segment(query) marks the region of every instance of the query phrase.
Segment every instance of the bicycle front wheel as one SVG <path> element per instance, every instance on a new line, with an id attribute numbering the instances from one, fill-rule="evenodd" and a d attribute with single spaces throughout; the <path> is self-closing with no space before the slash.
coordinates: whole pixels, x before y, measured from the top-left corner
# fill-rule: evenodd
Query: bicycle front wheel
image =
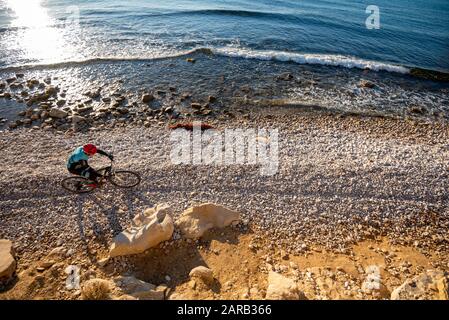
<path id="1" fill-rule="evenodd" d="M 134 172 L 130 171 L 118 170 L 120 171 L 115 171 L 115 172 L 109 179 L 111 183 L 118 187 L 125 188 L 129 188 L 133 187 L 137 185 L 141 182 L 141 178 L 140 175 Z"/>
<path id="2" fill-rule="evenodd" d="M 94 188 L 95 190 L 95 186 L 93 182 L 85 178 L 81 177 L 70 177 L 63 179 L 61 183 L 62 187 L 67 190 L 76 193 L 86 193 L 91 192 Z"/>

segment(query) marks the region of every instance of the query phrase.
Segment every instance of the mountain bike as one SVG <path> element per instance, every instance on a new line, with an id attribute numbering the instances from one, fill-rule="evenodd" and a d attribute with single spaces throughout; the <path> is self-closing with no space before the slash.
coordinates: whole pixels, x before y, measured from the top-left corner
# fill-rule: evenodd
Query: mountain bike
<path id="1" fill-rule="evenodd" d="M 121 188 L 131 188 L 138 185 L 141 181 L 140 175 L 132 171 L 124 170 L 115 170 L 113 166 L 113 162 L 112 160 L 109 166 L 102 168 L 96 171 L 102 176 L 98 179 L 98 183 L 88 179 L 81 176 L 73 176 L 65 178 L 61 182 L 62 187 L 67 190 L 76 193 L 88 193 L 98 188 L 100 188 L 108 181 L 114 185 Z"/>

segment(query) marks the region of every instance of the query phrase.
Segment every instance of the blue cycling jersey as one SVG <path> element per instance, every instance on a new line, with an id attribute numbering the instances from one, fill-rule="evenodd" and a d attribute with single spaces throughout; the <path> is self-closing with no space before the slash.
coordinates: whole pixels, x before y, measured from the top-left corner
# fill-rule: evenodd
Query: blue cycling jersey
<path id="1" fill-rule="evenodd" d="M 88 161 L 89 158 L 88 158 L 87 154 L 83 151 L 83 147 L 81 146 L 77 148 L 76 148 L 72 154 L 70 156 L 67 163 L 67 168 L 69 168 L 72 164 L 83 160 Z"/>

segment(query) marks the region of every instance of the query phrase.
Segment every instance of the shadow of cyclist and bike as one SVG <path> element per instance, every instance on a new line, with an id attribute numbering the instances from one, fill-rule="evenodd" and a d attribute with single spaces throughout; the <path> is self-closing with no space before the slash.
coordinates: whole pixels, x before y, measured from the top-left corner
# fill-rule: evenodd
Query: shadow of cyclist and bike
<path id="1" fill-rule="evenodd" d="M 153 206 L 149 199 L 145 197 L 142 191 L 134 190 L 121 190 L 117 188 L 114 192 L 112 199 L 99 192 L 89 193 L 80 195 L 75 199 L 76 215 L 76 222 L 78 226 L 79 235 L 88 256 L 95 260 L 91 249 L 92 245 L 89 238 L 94 236 L 94 243 L 99 244 L 105 249 L 108 249 L 110 245 L 110 239 L 125 229 L 138 211 L 135 202 L 137 200 L 147 206 Z"/>

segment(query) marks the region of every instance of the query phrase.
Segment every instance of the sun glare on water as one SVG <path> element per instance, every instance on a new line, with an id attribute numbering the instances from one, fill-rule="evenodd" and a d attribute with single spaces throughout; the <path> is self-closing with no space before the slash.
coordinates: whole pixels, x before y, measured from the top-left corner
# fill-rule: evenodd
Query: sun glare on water
<path id="1" fill-rule="evenodd" d="M 16 40 L 16 46 L 31 60 L 38 60 L 45 63 L 51 63 L 59 61 L 61 57 L 69 55 L 73 48 L 65 41 L 63 36 L 64 30 L 55 26 L 55 20 L 50 17 L 46 9 L 42 5 L 42 0 L 7 0 L 6 5 L 12 12 L 13 20 L 10 25 L 18 28 L 18 36 Z"/>

